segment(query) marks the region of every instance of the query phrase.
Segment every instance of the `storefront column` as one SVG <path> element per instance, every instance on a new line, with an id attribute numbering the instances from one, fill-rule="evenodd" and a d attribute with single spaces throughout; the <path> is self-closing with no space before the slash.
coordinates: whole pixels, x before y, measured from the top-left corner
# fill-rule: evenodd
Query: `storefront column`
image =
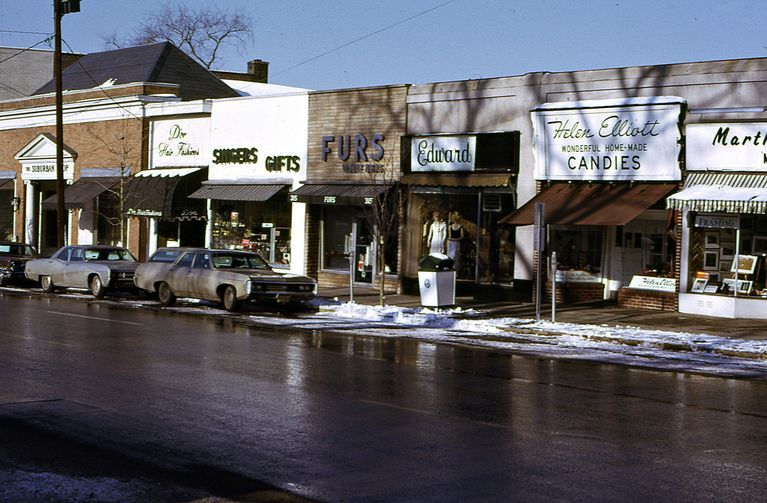
<path id="1" fill-rule="evenodd" d="M 148 221 L 147 251 L 147 256 L 151 256 L 157 249 L 158 236 L 157 229 L 157 220 L 154 218 L 149 218 Z"/>
<path id="2" fill-rule="evenodd" d="M 691 231 L 690 226 L 690 215 L 688 210 L 684 209 L 682 212 L 681 247 L 681 251 L 678 256 L 682 257 L 679 264 L 679 293 L 685 293 L 689 291 L 689 283 L 688 279 L 689 275 L 689 251 L 690 235 Z"/>
<path id="3" fill-rule="evenodd" d="M 297 274 L 307 274 L 305 250 L 307 245 L 306 203 L 292 203 L 291 227 L 290 266 L 290 272 Z"/>
<path id="4" fill-rule="evenodd" d="M 204 243 L 206 248 L 211 248 L 212 241 L 213 225 L 213 221 L 212 200 L 207 198 L 206 203 L 206 213 L 207 219 L 205 231 L 205 239 Z"/>
<path id="5" fill-rule="evenodd" d="M 33 182 L 29 181 L 25 181 L 25 230 L 24 241 L 37 247 L 38 246 L 35 222 L 36 198 L 37 194 Z"/>

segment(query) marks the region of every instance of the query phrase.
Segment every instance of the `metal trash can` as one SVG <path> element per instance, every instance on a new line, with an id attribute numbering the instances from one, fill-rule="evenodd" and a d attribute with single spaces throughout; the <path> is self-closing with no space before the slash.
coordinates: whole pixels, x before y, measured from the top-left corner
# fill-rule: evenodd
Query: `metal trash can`
<path id="1" fill-rule="evenodd" d="M 451 306 L 455 305 L 455 291 L 456 273 L 454 269 L 454 260 L 443 254 L 433 254 L 422 258 L 419 262 L 419 269 L 418 273 L 419 287 L 422 307 L 436 307 Z"/>

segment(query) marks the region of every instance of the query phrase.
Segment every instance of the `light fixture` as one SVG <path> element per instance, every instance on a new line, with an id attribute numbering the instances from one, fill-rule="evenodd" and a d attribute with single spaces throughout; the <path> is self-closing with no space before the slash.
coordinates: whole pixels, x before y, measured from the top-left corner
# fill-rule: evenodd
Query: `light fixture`
<path id="1" fill-rule="evenodd" d="M 17 212 L 19 210 L 20 204 L 21 201 L 19 197 L 13 197 L 10 204 L 11 204 L 13 212 Z"/>

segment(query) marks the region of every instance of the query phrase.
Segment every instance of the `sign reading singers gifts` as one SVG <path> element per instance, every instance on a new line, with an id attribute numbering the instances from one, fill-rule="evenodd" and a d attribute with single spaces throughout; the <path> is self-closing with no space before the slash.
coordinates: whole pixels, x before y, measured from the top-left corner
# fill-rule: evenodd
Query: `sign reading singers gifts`
<path id="1" fill-rule="evenodd" d="M 531 114 L 535 132 L 536 180 L 590 181 L 676 181 L 680 179 L 679 157 L 681 137 L 679 127 L 682 99 L 670 97 L 620 99 L 564 103 L 547 103 L 536 108 Z"/>

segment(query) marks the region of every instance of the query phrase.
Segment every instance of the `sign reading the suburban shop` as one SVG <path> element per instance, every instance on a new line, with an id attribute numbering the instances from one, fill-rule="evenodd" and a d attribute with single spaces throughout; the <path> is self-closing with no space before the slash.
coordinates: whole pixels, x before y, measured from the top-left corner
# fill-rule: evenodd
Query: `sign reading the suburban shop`
<path id="1" fill-rule="evenodd" d="M 440 172 L 473 171 L 475 164 L 476 136 L 439 136 L 437 137 L 413 137 L 411 144 L 411 172 Z"/>
<path id="2" fill-rule="evenodd" d="M 629 288 L 645 290 L 650 290 L 668 292 L 676 292 L 676 279 L 672 278 L 668 278 L 645 276 L 640 276 L 634 275 L 629 285 Z"/>
<path id="3" fill-rule="evenodd" d="M 718 170 L 741 171 L 767 171 L 767 123 L 706 124 L 698 124 L 688 125 L 686 129 L 686 166 L 688 170 Z"/>
<path id="4" fill-rule="evenodd" d="M 56 163 L 54 159 L 50 161 L 46 161 L 26 162 L 22 163 L 22 179 L 27 180 L 55 180 L 57 175 L 56 170 Z M 73 179 L 74 174 L 73 163 L 65 160 L 63 164 L 63 177 L 70 180 Z"/>
<path id="5" fill-rule="evenodd" d="M 207 148 L 209 137 L 209 118 L 192 118 L 194 119 L 157 120 L 152 123 L 152 167 L 189 166 L 203 166 L 207 164 L 203 156 Z"/>
<path id="6" fill-rule="evenodd" d="M 536 178 L 542 180 L 592 181 L 680 180 L 679 155 L 679 121 L 681 105 L 678 99 L 666 100 L 649 98 L 645 99 L 591 101 L 575 103 L 554 103 L 543 105 L 531 113 L 535 130 L 536 158 Z"/>
<path id="7" fill-rule="evenodd" d="M 335 157 L 342 162 L 342 170 L 347 173 L 380 173 L 384 171 L 384 164 L 380 162 L 383 158 L 385 153 L 384 144 L 384 135 L 380 133 L 369 135 L 364 134 L 344 135 L 326 135 L 322 137 L 321 148 L 323 162 L 328 162 L 335 152 Z"/>
<path id="8" fill-rule="evenodd" d="M 695 218 L 695 227 L 700 228 L 731 229 L 739 229 L 739 220 L 740 216 L 736 214 L 732 215 L 704 214 L 698 214 Z"/>

